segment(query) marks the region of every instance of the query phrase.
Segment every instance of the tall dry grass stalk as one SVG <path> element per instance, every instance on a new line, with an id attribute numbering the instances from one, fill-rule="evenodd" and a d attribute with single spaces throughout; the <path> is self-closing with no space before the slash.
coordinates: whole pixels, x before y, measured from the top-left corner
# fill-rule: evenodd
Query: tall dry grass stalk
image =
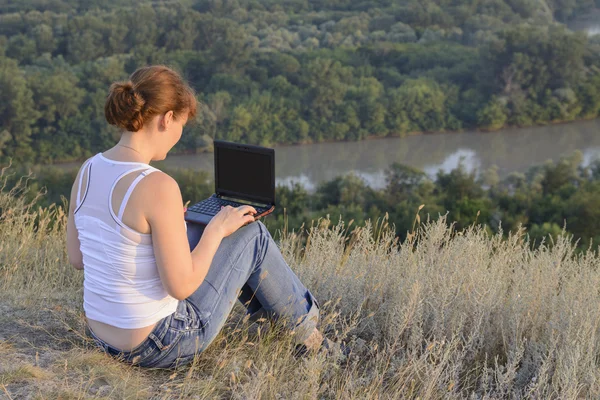
<path id="1" fill-rule="evenodd" d="M 320 325 L 327 336 L 352 342 L 359 353 L 340 367 L 319 355 L 298 361 L 290 356 L 291 336 L 276 327 L 250 336 L 247 321 L 241 319 L 230 329 L 225 329 L 205 352 L 198 356 L 193 364 L 174 372 L 137 370 L 102 356 L 98 358 L 90 346 L 75 344 L 66 357 L 78 352 L 93 360 L 93 364 L 75 364 L 75 371 L 82 371 L 74 392 L 87 391 L 86 378 L 95 365 L 103 365 L 104 370 L 95 370 L 94 379 L 101 375 L 111 388 L 119 385 L 118 376 L 135 376 L 129 382 L 140 382 L 140 398 L 195 398 L 278 399 L 334 398 L 338 399 L 461 398 L 484 399 L 524 398 L 553 399 L 600 398 L 600 305 L 599 255 L 592 251 L 576 255 L 571 238 L 563 235 L 552 244 L 531 249 L 524 231 L 489 236 L 479 225 L 456 233 L 442 216 L 436 221 L 419 224 L 406 242 L 399 244 L 386 218 L 352 230 L 341 221 L 334 224 L 328 217 L 315 222 L 307 231 L 306 245 L 301 245 L 303 232 L 283 232 L 279 244 L 285 259 L 323 305 Z M 41 296 L 59 303 L 76 300 L 81 318 L 81 274 L 68 265 L 65 249 L 65 215 L 62 207 L 40 209 L 24 202 L 18 190 L 0 192 L 0 292 L 7 303 L 37 305 Z M 49 369 L 59 388 L 64 382 L 61 364 Z M 120 392 L 112 390 L 108 398 L 118 398 Z M 11 354 L 10 345 L 2 352 L 6 358 Z M 368 345 L 358 347 L 358 337 Z M 3 385 L 11 391 L 10 379 Z"/>
<path id="2" fill-rule="evenodd" d="M 76 295 L 81 293 L 82 276 L 67 263 L 65 230 L 67 219 L 64 206 L 52 206 L 43 208 L 36 205 L 36 201 L 44 193 L 37 193 L 32 201 L 26 202 L 25 196 L 29 191 L 27 183 L 31 176 L 22 177 L 11 190 L 7 190 L 8 168 L 4 168 L 0 173 L 0 287 L 4 296 L 15 296 L 22 292 L 29 294 L 22 299 L 27 300 L 30 292 L 46 296 L 71 294 Z"/>

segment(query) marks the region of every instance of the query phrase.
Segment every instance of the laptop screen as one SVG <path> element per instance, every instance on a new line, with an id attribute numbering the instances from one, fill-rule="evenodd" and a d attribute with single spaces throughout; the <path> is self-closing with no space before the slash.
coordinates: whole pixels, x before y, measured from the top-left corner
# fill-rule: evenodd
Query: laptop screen
<path id="1" fill-rule="evenodd" d="M 274 184 L 273 169 L 274 154 L 253 151 L 251 147 L 242 145 L 237 148 L 234 146 L 229 146 L 223 147 L 215 142 L 215 165 L 216 191 L 221 194 L 228 195 L 233 195 L 245 198 L 268 202 L 274 202 Z"/>

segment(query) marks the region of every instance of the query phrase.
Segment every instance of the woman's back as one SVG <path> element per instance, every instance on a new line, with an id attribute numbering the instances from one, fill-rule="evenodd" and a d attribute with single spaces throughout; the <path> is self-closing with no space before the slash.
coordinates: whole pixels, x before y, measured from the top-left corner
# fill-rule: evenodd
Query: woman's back
<path id="1" fill-rule="evenodd" d="M 118 328 L 132 330 L 149 327 L 159 320 L 175 311 L 178 301 L 167 293 L 161 282 L 154 253 L 151 234 L 137 231 L 122 221 L 130 197 L 138 183 L 147 175 L 158 170 L 144 163 L 116 161 L 105 157 L 101 152 L 84 163 L 81 170 L 74 213 L 74 220 L 80 242 L 84 266 L 84 309 L 88 319 Z M 135 210 L 127 209 L 130 219 L 135 217 Z"/>

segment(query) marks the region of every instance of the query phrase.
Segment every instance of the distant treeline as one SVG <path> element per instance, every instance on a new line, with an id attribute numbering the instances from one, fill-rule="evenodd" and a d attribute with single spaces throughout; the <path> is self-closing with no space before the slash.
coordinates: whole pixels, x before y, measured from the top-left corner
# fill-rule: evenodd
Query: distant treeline
<path id="1" fill-rule="evenodd" d="M 404 238 L 413 228 L 419 206 L 424 205 L 419 214 L 420 221 L 448 213 L 448 221 L 453 221 L 458 230 L 475 223 L 483 223 L 491 233 L 502 229 L 505 233 L 516 230 L 521 225 L 526 228 L 531 238 L 539 244 L 542 238 L 556 237 L 566 225 L 566 230 L 579 240 L 579 248 L 586 249 L 592 242 L 596 247 L 600 242 L 600 161 L 582 167 L 583 156 L 579 151 L 567 158 L 529 169 L 527 173 L 514 173 L 501 180 L 494 167 L 478 175 L 465 169 L 462 165 L 450 172 L 441 171 L 432 180 L 422 171 L 394 163 L 386 170 L 386 187 L 380 190 L 371 189 L 360 177 L 351 174 L 320 184 L 313 194 L 300 184 L 276 187 L 276 211 L 263 220 L 273 235 L 286 224 L 287 231 L 296 230 L 303 225 L 310 227 L 312 221 L 329 214 L 336 223 L 340 215 L 346 223 L 354 219 L 354 225 L 363 225 L 366 218 L 375 221 L 388 213 L 388 223 L 395 224 L 397 236 Z M 62 204 L 61 196 L 68 198 L 76 173 L 55 167 L 35 167 L 34 172 L 35 178 L 29 181 L 29 199 L 44 186 L 48 191 L 37 203 L 45 207 L 53 203 Z M 156 163 L 161 169 L 173 176 L 179 183 L 184 201 L 197 202 L 214 192 L 214 183 L 207 172 L 181 169 L 170 170 Z M 5 189 L 7 191 L 24 172 L 11 167 L 11 176 Z"/>
<path id="2" fill-rule="evenodd" d="M 30 0 L 14 1 L 0 0 L 0 161 L 45 163 L 83 159 L 113 145 L 120 134 L 104 121 L 103 106 L 111 81 L 124 79 L 140 65 L 165 63 L 179 69 L 195 88 L 203 105 L 196 122 L 187 128 L 175 151 L 195 151 L 208 145 L 215 138 L 263 145 L 341 140 L 357 140 L 369 136 L 403 135 L 415 131 L 440 131 L 472 128 L 493 129 L 596 117 L 600 114 L 600 37 L 571 32 L 561 23 L 600 6 L 600 0 L 484 0 L 479 1 L 377 0 L 366 1 L 344 0 L 134 0 Z"/>

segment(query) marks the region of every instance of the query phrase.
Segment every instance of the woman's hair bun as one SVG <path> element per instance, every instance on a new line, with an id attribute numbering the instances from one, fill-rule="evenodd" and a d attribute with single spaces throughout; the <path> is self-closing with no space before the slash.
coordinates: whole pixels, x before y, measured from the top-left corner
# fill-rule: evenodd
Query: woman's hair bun
<path id="1" fill-rule="evenodd" d="M 125 82 L 116 82 L 111 85 L 105 105 L 105 116 L 108 123 L 131 132 L 135 132 L 142 128 L 144 121 L 144 117 L 143 113 L 145 102 L 141 94 L 136 91 L 132 82 L 129 81 Z"/>
<path id="2" fill-rule="evenodd" d="M 152 65 L 138 68 L 127 80 L 111 84 L 105 104 L 105 116 L 108 123 L 131 132 L 136 132 L 155 116 L 173 110 L 174 118 L 178 119 L 187 114 L 188 120 L 194 120 L 197 110 L 197 103 L 194 90 L 185 82 L 180 73 L 165 65 Z"/>

